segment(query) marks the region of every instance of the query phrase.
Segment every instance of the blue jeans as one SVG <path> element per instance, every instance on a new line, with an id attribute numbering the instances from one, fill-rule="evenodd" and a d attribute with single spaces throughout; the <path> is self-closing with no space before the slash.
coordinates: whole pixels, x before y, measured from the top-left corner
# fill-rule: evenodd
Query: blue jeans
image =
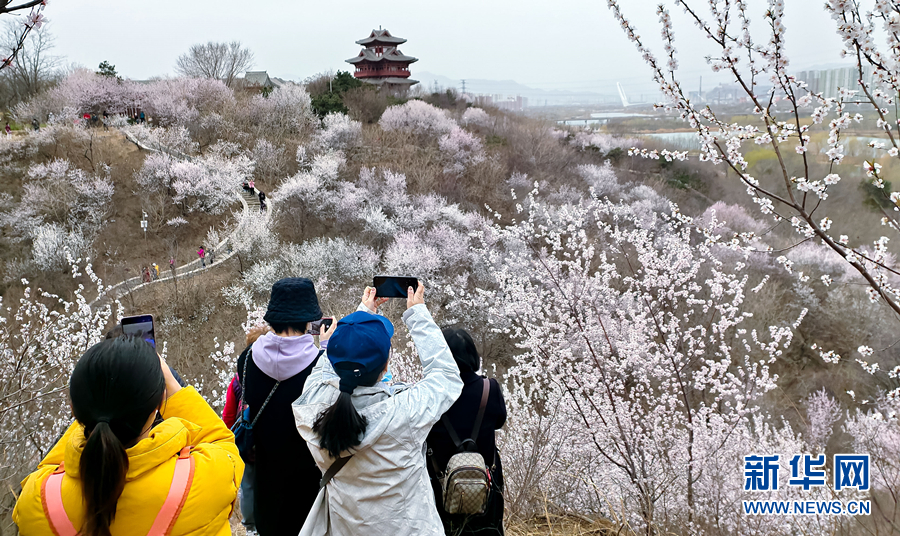
<path id="1" fill-rule="evenodd" d="M 247 463 L 245 466 L 243 477 L 239 492 L 240 502 L 240 507 L 242 518 L 242 524 L 248 528 L 255 528 L 255 518 L 253 505 L 254 501 L 254 493 L 255 465 Z"/>

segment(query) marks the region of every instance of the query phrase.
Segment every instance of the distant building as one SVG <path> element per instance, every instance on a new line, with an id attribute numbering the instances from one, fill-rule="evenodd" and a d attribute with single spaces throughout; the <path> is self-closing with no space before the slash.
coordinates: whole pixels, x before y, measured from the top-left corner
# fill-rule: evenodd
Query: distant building
<path id="1" fill-rule="evenodd" d="M 515 111 L 522 111 L 528 107 L 528 98 L 517 95 L 515 96 L 505 96 L 497 94 L 498 95 L 478 95 L 474 97 L 474 102 L 481 106 L 492 106 L 502 110 Z"/>
<path id="2" fill-rule="evenodd" d="M 838 88 L 844 88 L 850 90 L 861 90 L 859 84 L 860 74 L 857 67 L 845 67 L 832 69 L 803 71 L 798 74 L 797 79 L 807 83 L 809 91 L 813 93 L 822 93 L 825 98 L 838 98 Z M 874 67 L 866 65 L 863 69 L 862 80 L 870 87 L 874 81 Z"/>
<path id="3" fill-rule="evenodd" d="M 398 46 L 406 42 L 406 39 L 392 36 L 388 30 L 372 30 L 369 37 L 355 42 L 365 47 L 357 56 L 346 61 L 355 67 L 354 76 L 365 82 L 386 88 L 391 91 L 403 93 L 419 82 L 410 78 L 409 65 L 419 60 L 417 58 L 405 55 L 399 50 Z"/>
<path id="4" fill-rule="evenodd" d="M 266 71 L 247 71 L 243 79 L 238 80 L 240 88 L 249 91 L 263 92 L 264 91 L 270 91 L 281 86 L 283 81 L 269 77 Z"/>

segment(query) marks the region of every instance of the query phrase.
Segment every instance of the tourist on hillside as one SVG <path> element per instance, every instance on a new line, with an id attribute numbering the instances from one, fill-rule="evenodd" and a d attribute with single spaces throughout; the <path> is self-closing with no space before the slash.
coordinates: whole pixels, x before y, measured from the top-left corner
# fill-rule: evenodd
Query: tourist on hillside
<path id="1" fill-rule="evenodd" d="M 11 135 L 11 128 L 9 122 L 6 122 L 5 128 L 5 132 L 7 136 Z"/>
<path id="2" fill-rule="evenodd" d="M 250 194 L 254 194 L 255 196 L 255 181 L 251 178 L 248 182 L 248 190 Z"/>
<path id="3" fill-rule="evenodd" d="M 154 280 L 158 280 L 160 275 L 160 270 L 158 264 L 154 262 L 153 264 L 152 262 L 152 267 L 153 271 L 151 272 L 151 276 L 152 274 Z"/>
<path id="4" fill-rule="evenodd" d="M 291 405 L 302 393 L 304 384 L 317 361 L 320 353 L 307 329 L 309 322 L 321 319 L 322 315 L 312 280 L 304 278 L 285 278 L 273 284 L 265 320 L 271 328 L 245 349 L 238 359 L 237 368 L 245 401 L 249 406 L 247 417 L 253 424 L 255 446 L 254 511 L 256 527 L 261 536 L 297 536 L 317 493 L 321 474 L 295 425 Z"/>
<path id="5" fill-rule="evenodd" d="M 33 536 L 78 534 L 86 536 L 163 533 L 173 536 L 189 534 L 230 534 L 229 518 L 244 466 L 229 430 L 193 387 L 182 388 L 150 344 L 140 338 L 125 336 L 102 341 L 89 349 L 76 364 L 68 386 L 75 421 L 24 483 L 12 516 L 22 536 Z M 158 410 L 164 419 L 157 420 Z"/>
<path id="6" fill-rule="evenodd" d="M 142 282 L 147 283 L 151 282 L 151 276 L 149 267 L 145 266 L 144 266 L 142 270 Z"/>
<path id="7" fill-rule="evenodd" d="M 215 259 L 215 249 L 213 248 L 209 248 L 207 252 L 207 255 L 209 259 L 209 264 L 213 266 Z"/>
<path id="8" fill-rule="evenodd" d="M 34 131 L 39 131 L 40 129 L 40 125 L 37 119 L 33 117 L 32 122 L 32 126 Z"/>
<path id="9" fill-rule="evenodd" d="M 170 270 L 172 274 L 173 279 L 174 278 L 176 271 L 176 261 L 174 257 L 170 257 L 169 262 Z"/>
<path id="10" fill-rule="evenodd" d="M 495 431 L 504 425 L 507 415 L 505 403 L 499 384 L 495 379 L 489 379 L 488 397 L 482 413 L 481 403 L 487 380 L 476 372 L 481 368 L 481 360 L 472 337 L 465 330 L 449 328 L 442 331 L 459 369 L 464 386 L 458 399 L 433 427 L 427 439 L 428 467 L 435 496 L 435 501 L 447 534 L 503 535 L 503 494 L 504 487 L 501 460 L 495 442 Z M 472 437 L 491 474 L 491 490 L 486 510 L 483 515 L 471 516 L 447 514 L 444 509 L 441 484 L 437 477 L 444 472 L 449 460 L 460 449 L 456 441 L 464 441 Z M 481 411 L 482 417 L 478 431 L 473 428 Z M 448 430 L 448 425 L 456 436 L 455 441 Z"/>
<path id="11" fill-rule="evenodd" d="M 205 256 L 206 258 L 206 253 L 203 247 L 204 246 L 200 246 L 197 252 L 198 256 L 201 261 L 202 267 L 204 268 L 206 267 Z"/>
<path id="12" fill-rule="evenodd" d="M 322 488 L 300 534 L 304 536 L 368 534 L 444 536 L 444 528 L 435 506 L 425 466 L 423 444 L 431 428 L 458 397 L 463 386 L 457 366 L 441 333 L 424 304 L 424 287 L 420 284 L 416 292 L 408 288 L 407 309 L 403 316 L 417 349 L 424 371 L 424 379 L 409 388 L 396 384 L 391 388 L 379 381 L 387 369 L 394 329 L 390 321 L 374 312 L 386 299 L 375 299 L 375 289 L 367 287 L 358 310 L 334 324 L 321 337 L 326 354 L 318 363 L 307 381 L 302 395 L 293 406 L 297 425 L 324 476 Z"/>

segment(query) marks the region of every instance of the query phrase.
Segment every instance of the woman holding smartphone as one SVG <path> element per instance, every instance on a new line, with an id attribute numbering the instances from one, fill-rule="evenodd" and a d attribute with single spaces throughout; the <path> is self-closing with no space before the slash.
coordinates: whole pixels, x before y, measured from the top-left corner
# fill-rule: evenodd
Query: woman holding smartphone
<path id="1" fill-rule="evenodd" d="M 458 397 L 463 385 L 455 362 L 441 332 L 424 304 L 424 287 L 420 284 L 416 292 L 408 287 L 407 310 L 403 316 L 417 349 L 424 371 L 425 379 L 408 388 L 395 386 L 391 389 L 379 381 L 388 367 L 393 326 L 388 319 L 374 312 L 387 298 L 376 299 L 374 288 L 367 287 L 358 311 L 343 318 L 322 335 L 319 343 L 327 350 L 306 381 L 302 395 L 294 404 L 294 414 L 298 429 L 324 476 L 316 501 L 300 532 L 301 536 L 333 534 L 375 534 L 444 536 L 444 528 L 436 510 L 425 462 L 423 444 L 431 428 Z"/>
<path id="2" fill-rule="evenodd" d="M 124 336 L 102 341 L 89 349 L 76 364 L 70 379 L 70 396 L 75 422 L 25 481 L 12 516 L 23 536 L 54 534 L 58 536 L 105 536 L 163 534 L 174 536 L 199 533 L 224 536 L 231 534 L 229 520 L 244 466 L 231 433 L 215 412 L 192 387 L 182 388 L 150 344 L 138 337 Z M 158 411 L 163 421 L 155 424 Z"/>

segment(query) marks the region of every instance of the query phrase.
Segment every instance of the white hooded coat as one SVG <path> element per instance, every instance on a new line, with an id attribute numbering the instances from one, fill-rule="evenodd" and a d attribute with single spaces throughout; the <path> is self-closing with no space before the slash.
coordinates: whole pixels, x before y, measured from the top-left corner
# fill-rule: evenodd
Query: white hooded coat
<path id="1" fill-rule="evenodd" d="M 354 455 L 318 495 L 299 536 L 348 535 L 444 535 L 444 529 L 435 506 L 433 493 L 426 468 L 425 441 L 432 427 L 457 399 L 463 386 L 457 366 L 441 332 L 424 304 L 420 304 L 406 311 L 403 316 L 417 349 L 424 371 L 425 379 L 408 388 L 394 388 L 393 393 L 381 382 L 371 387 L 357 387 L 352 394 L 352 401 L 357 410 L 369 422 L 360 446 L 340 455 Z M 319 437 L 311 430 L 318 415 L 333 404 L 339 395 L 339 379 L 325 355 L 320 359 L 305 383 L 303 394 L 293 405 L 295 422 L 323 474 L 334 461 L 328 452 L 320 448 Z"/>

